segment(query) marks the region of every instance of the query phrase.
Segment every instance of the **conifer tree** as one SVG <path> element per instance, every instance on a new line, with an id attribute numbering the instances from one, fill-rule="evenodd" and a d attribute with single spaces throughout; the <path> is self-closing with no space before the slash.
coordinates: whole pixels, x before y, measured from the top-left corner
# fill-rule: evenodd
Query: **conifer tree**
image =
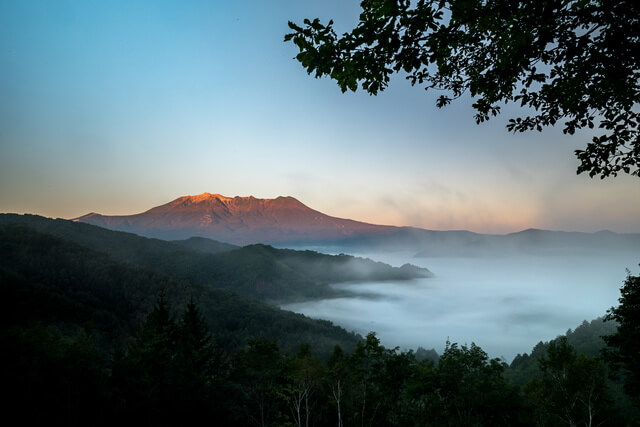
<path id="1" fill-rule="evenodd" d="M 147 316 L 138 332 L 129 347 L 126 355 L 116 370 L 116 376 L 120 382 L 120 387 L 127 407 L 126 412 L 139 422 L 169 424 L 174 414 L 175 405 L 176 351 L 176 323 L 171 313 L 164 291 L 156 299 L 153 309 Z"/>

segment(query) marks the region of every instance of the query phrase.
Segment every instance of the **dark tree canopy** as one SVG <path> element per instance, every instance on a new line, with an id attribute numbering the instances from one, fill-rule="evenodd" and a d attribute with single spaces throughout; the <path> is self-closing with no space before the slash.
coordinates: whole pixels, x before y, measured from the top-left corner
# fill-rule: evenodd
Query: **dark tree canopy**
<path id="1" fill-rule="evenodd" d="M 616 334 L 604 337 L 608 347 L 605 354 L 615 370 L 622 371 L 626 393 L 635 400 L 636 406 L 640 407 L 640 276 L 634 276 L 629 273 L 626 280 L 620 291 L 619 306 L 613 307 L 608 311 L 607 320 L 614 320 L 619 324 Z"/>
<path id="2" fill-rule="evenodd" d="M 580 163 L 577 172 L 604 178 L 622 172 L 638 176 L 640 171 L 640 3 L 636 0 L 439 0 L 422 0 L 412 3 L 408 0 L 362 0 L 360 21 L 352 31 L 337 36 L 331 20 L 325 25 L 318 19 L 304 21 L 304 26 L 288 23 L 293 32 L 285 36 L 285 41 L 292 41 L 300 48 L 296 59 L 315 77 L 329 76 L 337 82 L 342 91 L 362 89 L 374 95 L 386 88 L 393 73 L 403 73 L 412 84 L 443 91 L 436 103 L 440 108 L 467 93 L 473 98 L 476 122 L 480 123 L 499 113 L 502 105 L 511 102 L 524 107 L 524 116 L 509 119 L 507 128 L 514 132 L 537 130 L 562 122 L 564 133 L 573 134 L 580 128 L 599 128 L 598 132 L 583 150 L 575 150 Z"/>

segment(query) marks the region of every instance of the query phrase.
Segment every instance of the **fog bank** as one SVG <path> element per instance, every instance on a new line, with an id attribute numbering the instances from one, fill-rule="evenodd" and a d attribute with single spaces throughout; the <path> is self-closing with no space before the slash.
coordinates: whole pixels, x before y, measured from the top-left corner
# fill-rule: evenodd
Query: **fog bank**
<path id="1" fill-rule="evenodd" d="M 339 325 L 362 334 L 375 331 L 387 347 L 399 346 L 404 349 L 421 347 L 434 348 L 441 353 L 447 339 L 461 344 L 475 342 L 493 357 L 503 357 L 510 362 L 517 353 L 529 352 L 536 342 L 550 340 L 585 321 L 604 315 L 608 308 L 617 304 L 619 290 L 626 276 L 625 268 L 637 273 L 640 257 L 633 254 L 610 257 L 598 256 L 546 256 L 524 255 L 488 258 L 412 258 L 410 254 L 400 255 L 396 253 L 387 256 L 359 254 L 396 265 L 408 262 L 430 269 L 436 277 L 406 281 L 367 282 L 333 285 L 339 289 L 349 291 L 353 296 L 285 305 L 283 308 L 317 318 L 328 319 Z"/>

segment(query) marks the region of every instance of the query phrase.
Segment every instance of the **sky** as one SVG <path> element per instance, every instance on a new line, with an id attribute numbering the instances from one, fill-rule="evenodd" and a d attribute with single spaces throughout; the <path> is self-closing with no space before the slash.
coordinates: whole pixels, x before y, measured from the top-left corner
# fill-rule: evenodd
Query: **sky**
<path id="1" fill-rule="evenodd" d="M 138 213 L 181 196 L 206 192 L 267 198 L 290 194 L 309 206 L 330 215 L 381 224 L 407 225 L 432 229 L 464 229 L 488 233 L 505 233 L 531 228 L 576 231 L 640 232 L 640 179 L 626 176 L 602 180 L 575 173 L 578 162 L 572 152 L 590 140 L 588 132 L 566 137 L 559 129 L 513 135 L 504 128 L 508 119 L 519 111 L 510 108 L 492 121 L 476 126 L 470 99 L 462 99 L 445 109 L 435 109 L 435 95 L 412 86 L 399 75 L 387 90 L 374 98 L 363 92 L 342 94 L 334 81 L 312 78 L 294 59 L 296 46 L 283 42 L 289 20 L 300 23 L 305 18 L 335 19 L 338 30 L 346 31 L 357 22 L 358 2 L 341 0 L 205 1 L 67 1 L 3 0 L 0 6 L 0 212 L 34 213 L 51 217 L 73 218 L 91 212 L 113 215 Z"/>

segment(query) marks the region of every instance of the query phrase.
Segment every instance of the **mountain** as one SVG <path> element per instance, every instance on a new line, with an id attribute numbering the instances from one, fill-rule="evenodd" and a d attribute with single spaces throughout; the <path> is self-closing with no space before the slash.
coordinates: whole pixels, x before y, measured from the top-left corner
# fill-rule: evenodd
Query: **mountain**
<path id="1" fill-rule="evenodd" d="M 619 234 L 608 231 L 602 231 L 594 233 L 555 231 L 535 229 L 528 229 L 523 231 L 502 235 L 491 235 L 470 233 L 469 235 L 462 234 L 454 237 L 446 232 L 434 232 L 432 236 L 423 238 L 420 251 L 415 257 L 425 257 L 455 255 L 476 256 L 507 255 L 516 254 L 561 256 L 566 255 L 587 255 L 625 253 L 636 253 L 640 255 L 640 233 Z"/>
<path id="2" fill-rule="evenodd" d="M 398 227 L 386 233 L 366 234 L 346 237 L 338 240 L 319 242 L 312 242 L 315 249 L 326 252 L 366 253 L 399 251 L 414 252 L 415 258 L 452 257 L 484 257 L 522 255 L 562 256 L 567 255 L 610 255 L 618 253 L 637 253 L 640 257 L 640 233 L 618 233 L 603 231 L 593 233 L 579 232 L 572 232 L 530 229 L 504 235 L 475 233 L 463 230 L 440 231 L 408 227 Z M 288 246 L 292 248 L 304 248 L 308 246 L 294 243 Z"/>
<path id="3" fill-rule="evenodd" d="M 171 240 L 186 239 L 193 236 L 207 237 L 229 243 L 243 245 L 255 243 L 283 243 L 309 241 L 339 240 L 350 236 L 377 234 L 393 231 L 396 227 L 376 225 L 329 216 L 308 207 L 293 197 L 278 197 L 274 199 L 259 199 L 252 197 L 227 197 L 217 194 L 204 193 L 199 195 L 182 197 L 139 214 L 123 216 L 109 216 L 91 213 L 75 219 L 75 221 L 88 223 L 113 230 L 130 232 L 144 236 Z"/>
<path id="4" fill-rule="evenodd" d="M 279 249 L 260 244 L 250 245 L 240 248 L 201 238 L 174 242 L 142 237 L 129 233 L 114 231 L 88 224 L 59 219 L 55 220 L 34 215 L 0 214 L 0 225 L 20 224 L 39 232 L 52 235 L 107 255 L 116 261 L 149 268 L 169 276 L 216 288 L 226 289 L 256 300 L 282 303 L 322 297 L 338 296 L 339 292 L 333 289 L 329 284 L 343 282 L 364 281 L 403 280 L 431 276 L 429 270 L 408 265 L 398 268 L 370 260 L 346 255 L 326 255 L 311 251 L 298 251 Z"/>
<path id="5" fill-rule="evenodd" d="M 92 213 L 75 219 L 74 221 L 166 240 L 182 240 L 181 246 L 206 252 L 221 252 L 233 247 L 199 240 L 183 240 L 196 236 L 242 245 L 258 243 L 271 244 L 282 247 L 305 249 L 312 247 L 322 252 L 336 253 L 343 252 L 357 253 L 386 252 L 394 250 L 413 251 L 417 257 L 461 256 L 487 256 L 521 254 L 561 255 L 566 254 L 606 254 L 620 252 L 640 252 L 640 234 L 621 234 L 605 231 L 594 233 L 569 232 L 529 229 L 505 235 L 481 234 L 463 230 L 441 231 L 407 227 L 385 226 L 332 217 L 312 209 L 292 197 L 278 197 L 274 199 L 257 199 L 253 197 L 227 197 L 216 194 L 205 193 L 195 196 L 185 196 L 137 215 L 121 216 L 108 216 Z"/>
<path id="6" fill-rule="evenodd" d="M 229 350 L 243 347 L 249 339 L 260 336 L 272 339 L 288 351 L 295 351 L 302 342 L 309 342 L 322 354 L 328 355 L 336 344 L 351 349 L 360 338 L 326 321 L 310 319 L 211 285 L 165 274 L 150 268 L 119 261 L 110 255 L 79 244 L 70 239 L 39 231 L 23 223 L 6 223 L 0 221 L 0 343 L 13 328 L 30 328 L 36 326 L 55 327 L 65 334 L 73 335 L 82 330 L 91 334 L 108 349 L 124 344 L 150 310 L 159 294 L 163 291 L 173 307 L 182 308 L 191 300 L 196 301 L 217 341 Z"/>
<path id="7" fill-rule="evenodd" d="M 186 248 L 202 252 L 210 253 L 215 254 L 231 250 L 238 249 L 238 246 L 229 244 L 206 238 L 194 236 L 187 239 L 181 240 L 175 240 L 171 242 Z"/>

